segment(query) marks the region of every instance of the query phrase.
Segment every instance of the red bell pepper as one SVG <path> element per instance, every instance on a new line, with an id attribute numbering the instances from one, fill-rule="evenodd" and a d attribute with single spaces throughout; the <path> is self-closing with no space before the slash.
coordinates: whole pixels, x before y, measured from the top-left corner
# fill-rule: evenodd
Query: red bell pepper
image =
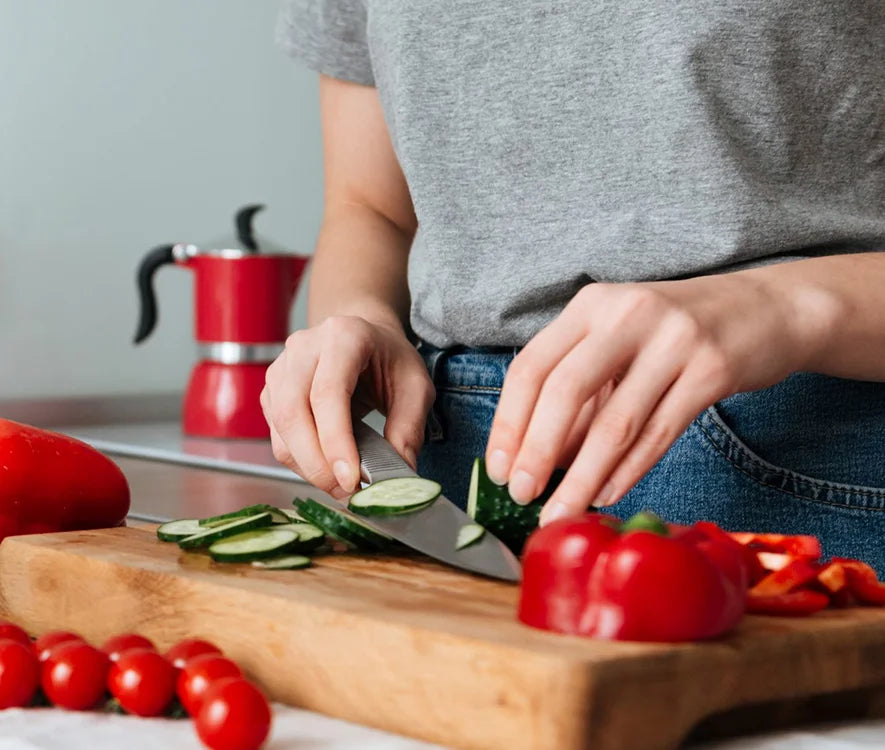
<path id="1" fill-rule="evenodd" d="M 0 540 L 10 535 L 118 526 L 124 524 L 130 503 L 129 487 L 124 475 L 114 462 L 90 446 L 71 437 L 6 420 L 0 418 Z"/>
<path id="2" fill-rule="evenodd" d="M 825 594 L 808 589 L 801 589 L 787 593 L 776 595 L 760 595 L 752 589 L 747 596 L 747 613 L 788 616 L 805 616 L 824 609 L 830 605 L 830 598 Z"/>
<path id="3" fill-rule="evenodd" d="M 566 519 L 549 524 L 531 534 L 524 552 L 523 580 L 518 613 L 521 621 L 535 627 L 567 633 L 614 639 L 671 642 L 712 638 L 732 628 L 743 615 L 749 575 L 740 546 L 714 526 L 675 529 L 675 536 L 660 522 L 648 524 L 628 522 L 621 528 L 616 520 L 600 514 L 590 514 L 578 519 Z"/>

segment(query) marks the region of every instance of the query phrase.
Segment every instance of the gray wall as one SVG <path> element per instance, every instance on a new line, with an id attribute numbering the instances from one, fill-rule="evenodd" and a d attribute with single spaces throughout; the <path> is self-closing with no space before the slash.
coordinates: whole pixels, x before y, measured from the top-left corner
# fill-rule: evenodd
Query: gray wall
<path id="1" fill-rule="evenodd" d="M 257 221 L 258 233 L 305 254 L 311 252 L 321 212 L 321 158 L 315 75 L 285 56 L 272 41 L 278 0 L 0 0 L 0 398 L 182 390 L 193 359 L 190 273 L 169 267 L 159 273 L 160 323 L 152 338 L 136 350 L 130 343 L 138 317 L 133 273 L 142 255 L 157 243 L 180 240 L 201 243 L 231 234 L 230 219 L 238 205 L 259 200 L 270 207 Z M 303 321 L 304 294 L 299 295 L 292 324 Z"/>

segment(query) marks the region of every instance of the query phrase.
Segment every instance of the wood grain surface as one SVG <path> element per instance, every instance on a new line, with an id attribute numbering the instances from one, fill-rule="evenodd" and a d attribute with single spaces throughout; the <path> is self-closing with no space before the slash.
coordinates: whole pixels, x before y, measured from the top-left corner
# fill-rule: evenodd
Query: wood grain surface
<path id="1" fill-rule="evenodd" d="M 214 564 L 204 555 L 183 553 L 173 544 L 159 543 L 149 528 L 118 529 L 8 538 L 0 546 L 0 611 L 36 635 L 51 629 L 74 629 L 96 643 L 115 633 L 134 629 L 154 639 L 162 648 L 188 635 L 216 641 L 278 700 L 372 726 L 460 748 L 663 750 L 677 747 L 699 722 L 709 734 L 724 728 L 741 730 L 807 716 L 808 707 L 837 705 L 879 715 L 885 704 L 885 612 L 865 608 L 827 612 L 805 619 L 748 617 L 732 636 L 717 642 L 676 646 L 605 642 L 553 635 L 529 629 L 514 621 L 517 587 L 446 569 L 425 559 L 340 554 L 316 558 L 315 567 L 302 571 L 258 571 L 247 566 Z"/>

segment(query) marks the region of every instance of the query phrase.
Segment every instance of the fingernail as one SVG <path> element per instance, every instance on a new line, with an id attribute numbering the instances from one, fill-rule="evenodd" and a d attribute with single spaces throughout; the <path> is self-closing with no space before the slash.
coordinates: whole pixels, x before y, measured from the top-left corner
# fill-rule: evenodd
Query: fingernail
<path id="1" fill-rule="evenodd" d="M 417 465 L 417 455 L 414 449 L 410 447 L 405 447 L 403 453 L 404 451 L 404 458 L 411 468 L 416 469 Z"/>
<path id="2" fill-rule="evenodd" d="M 500 449 L 494 449 L 488 457 L 486 464 L 486 470 L 487 474 L 492 481 L 499 485 L 506 484 L 510 466 L 510 459 L 508 454 L 504 451 Z"/>
<path id="3" fill-rule="evenodd" d="M 568 507 L 561 503 L 547 503 L 542 510 L 539 521 L 540 525 L 544 526 L 557 520 L 568 516 L 570 512 Z"/>
<path id="4" fill-rule="evenodd" d="M 533 476 L 527 472 L 520 469 L 515 472 L 508 486 L 509 492 L 513 500 L 520 504 L 527 504 L 535 498 L 537 482 Z"/>
<path id="5" fill-rule="evenodd" d="M 354 489 L 356 482 L 356 477 L 349 463 L 343 460 L 338 460 L 333 463 L 332 469 L 338 483 L 343 490 L 350 491 Z"/>
<path id="6" fill-rule="evenodd" d="M 615 496 L 615 486 L 609 481 L 600 491 L 597 495 L 592 504 L 595 507 L 603 507 L 609 505 Z"/>

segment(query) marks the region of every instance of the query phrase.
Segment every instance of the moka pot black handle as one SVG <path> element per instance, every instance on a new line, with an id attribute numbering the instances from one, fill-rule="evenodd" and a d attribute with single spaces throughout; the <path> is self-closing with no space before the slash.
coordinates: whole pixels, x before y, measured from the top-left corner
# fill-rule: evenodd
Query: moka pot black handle
<path id="1" fill-rule="evenodd" d="M 134 344 L 139 344 L 147 338 L 156 326 L 158 315 L 156 296 L 153 284 L 154 275 L 161 266 L 175 262 L 172 244 L 155 247 L 144 257 L 137 271 L 137 283 L 140 299 L 140 316 L 136 333 L 134 339 Z"/>

